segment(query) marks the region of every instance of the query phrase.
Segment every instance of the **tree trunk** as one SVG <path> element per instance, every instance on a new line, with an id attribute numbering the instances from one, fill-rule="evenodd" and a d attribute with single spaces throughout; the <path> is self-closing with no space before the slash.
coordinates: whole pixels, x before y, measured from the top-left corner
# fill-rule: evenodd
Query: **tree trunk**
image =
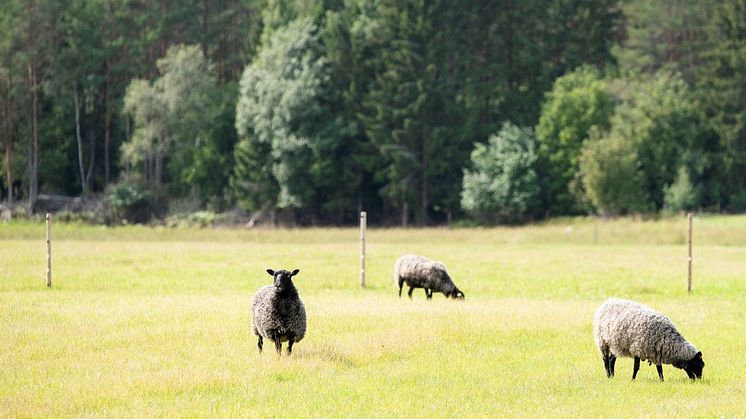
<path id="1" fill-rule="evenodd" d="M 427 153 L 425 145 L 425 140 L 423 139 L 422 161 L 421 162 L 422 167 L 421 186 L 421 196 L 420 198 L 421 202 L 420 215 L 419 220 L 421 224 L 426 225 L 428 221 L 429 192 L 428 165 L 428 160 Z"/>
<path id="2" fill-rule="evenodd" d="M 426 225 L 428 221 L 429 193 L 429 155 L 427 129 L 425 125 L 427 118 L 427 114 L 423 111 L 420 116 L 421 120 L 421 172 L 421 193 L 420 202 L 421 206 L 420 211 L 420 223 Z"/>
<path id="3" fill-rule="evenodd" d="M 208 20 L 209 12 L 209 4 L 208 0 L 203 0 L 202 21 L 202 49 L 204 57 L 207 59 L 208 55 L 208 47 L 207 47 L 209 40 L 209 18 Z"/>
<path id="4" fill-rule="evenodd" d="M 12 122 L 11 113 L 13 108 L 11 103 L 12 99 L 12 78 L 9 73 L 6 80 L 7 88 L 7 96 L 3 101 L 3 125 L 5 136 L 5 152 L 6 174 L 6 179 L 8 183 L 8 206 L 12 205 L 13 196 L 12 195 L 13 190 L 12 155 Z M 9 64 L 7 68 L 11 68 Z"/>
<path id="5" fill-rule="evenodd" d="M 158 138 L 158 144 L 157 142 L 155 161 L 154 176 L 155 194 L 156 200 L 160 200 L 161 180 L 163 157 L 163 149 L 162 151 L 164 141 L 162 134 Z"/>
<path id="6" fill-rule="evenodd" d="M 29 186 L 28 209 L 32 213 L 38 196 L 38 135 L 37 130 L 38 108 L 37 75 L 38 71 L 36 57 L 36 38 L 35 25 L 31 18 L 34 16 L 34 4 L 32 0 L 27 3 L 27 8 L 29 23 L 27 31 L 27 51 L 29 52 L 28 71 L 28 80 L 30 96 L 31 114 L 30 118 L 31 128 L 31 140 L 29 146 Z"/>
<path id="7" fill-rule="evenodd" d="M 233 0 L 233 9 L 231 15 L 231 51 L 230 60 L 231 76 L 232 80 L 238 80 L 240 76 L 240 69 L 238 56 L 239 54 L 239 40 L 237 26 L 238 28 L 238 23 L 239 7 L 236 0 Z"/>
<path id="8" fill-rule="evenodd" d="M 29 185 L 29 195 L 28 206 L 29 212 L 33 212 L 38 194 L 38 134 L 37 130 L 38 112 L 37 71 L 35 57 L 32 52 L 28 67 L 29 84 L 31 104 L 31 139 L 29 149 L 29 174 L 30 178 Z"/>
<path id="9" fill-rule="evenodd" d="M 110 144 L 110 125 L 111 121 L 110 102 L 110 95 L 109 91 L 110 87 L 110 62 L 107 57 L 105 64 L 106 68 L 105 73 L 105 90 L 104 95 L 105 111 L 104 144 L 104 163 L 105 177 L 104 188 L 106 188 L 110 181 L 110 150 L 109 152 Z"/>
<path id="10" fill-rule="evenodd" d="M 12 114 L 13 110 L 12 95 L 12 78 L 9 74 L 6 81 L 7 83 L 7 90 L 8 94 L 4 104 L 4 117 L 5 139 L 5 154 L 6 176 L 8 184 L 8 195 L 7 202 L 9 207 L 13 205 L 13 161 L 13 121 Z"/>
<path id="11" fill-rule="evenodd" d="M 408 223 L 408 210 L 409 212 L 408 206 L 408 202 L 404 201 L 402 205 L 401 223 L 402 227 L 407 227 Z"/>
<path id="12" fill-rule="evenodd" d="M 96 136 L 93 127 L 89 127 L 90 149 L 90 158 L 88 167 L 87 172 L 85 178 L 85 184 L 86 190 L 90 192 L 91 188 L 90 181 L 94 167 L 96 146 L 97 141 L 96 140 Z"/>
<path id="13" fill-rule="evenodd" d="M 82 191 L 82 195 L 87 195 L 87 191 L 85 171 L 83 159 L 83 147 L 81 135 L 80 120 L 80 107 L 78 95 L 77 86 L 75 86 L 73 90 L 74 96 L 75 118 L 75 122 L 78 157 L 80 179 Z"/>
<path id="14" fill-rule="evenodd" d="M 111 127 L 110 92 L 112 82 L 111 79 L 111 68 L 112 64 L 110 51 L 105 60 L 105 74 L 104 97 L 105 115 L 104 138 L 104 169 L 105 173 L 104 182 L 104 189 L 110 184 L 110 133 Z M 107 9 L 106 22 L 109 32 L 107 32 L 106 45 L 108 47 L 112 46 L 113 40 L 117 38 L 118 31 L 113 18 L 114 13 L 111 0 L 107 0 L 106 5 Z"/>

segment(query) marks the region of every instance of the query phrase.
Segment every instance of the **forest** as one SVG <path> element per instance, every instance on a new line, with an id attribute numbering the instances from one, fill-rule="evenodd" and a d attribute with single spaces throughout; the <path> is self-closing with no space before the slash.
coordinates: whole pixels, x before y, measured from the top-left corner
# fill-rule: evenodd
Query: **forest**
<path id="1" fill-rule="evenodd" d="M 473 1 L 417 0 L 4 0 L 0 15 L 0 117 L 2 121 L 0 200 L 15 213 L 39 213 L 42 196 L 60 195 L 97 203 L 95 220 L 146 222 L 179 213 L 237 211 L 261 222 L 294 225 L 347 225 L 355 223 L 361 210 L 377 225 L 513 224 L 559 216 L 590 214 L 610 216 L 688 211 L 746 212 L 746 3 L 742 0 L 495 0 Z"/>

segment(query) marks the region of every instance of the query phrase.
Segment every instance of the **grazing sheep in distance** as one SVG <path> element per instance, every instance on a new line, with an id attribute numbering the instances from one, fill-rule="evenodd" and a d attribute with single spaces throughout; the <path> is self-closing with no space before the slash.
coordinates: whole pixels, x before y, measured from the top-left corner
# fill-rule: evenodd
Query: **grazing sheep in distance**
<path id="1" fill-rule="evenodd" d="M 614 367 L 617 356 L 634 357 L 633 381 L 636 377 L 641 359 L 655 365 L 661 381 L 663 381 L 662 364 L 670 364 L 685 371 L 690 379 L 701 378 L 704 365 L 701 352 L 694 346 L 683 338 L 671 321 L 664 315 L 644 305 L 625 299 L 611 298 L 604 302 L 595 313 L 593 330 L 596 343 L 602 355 L 607 375 L 610 379 L 614 374 Z"/>
<path id="2" fill-rule="evenodd" d="M 399 297 L 401 297 L 402 287 L 405 282 L 409 287 L 408 295 L 411 300 L 414 288 L 424 288 L 428 301 L 432 298 L 433 291 L 442 292 L 447 298 L 464 299 L 464 294 L 455 285 L 448 274 L 445 265 L 439 262 L 432 261 L 424 257 L 415 255 L 403 255 L 396 261 L 394 269 L 394 280 L 397 284 L 399 288 Z"/>
<path id="3" fill-rule="evenodd" d="M 288 341 L 287 351 L 288 355 L 292 353 L 293 344 L 303 339 L 306 331 L 306 315 L 304 306 L 294 285 L 291 278 L 300 272 L 297 268 L 291 272 L 284 270 L 275 271 L 271 269 L 266 270 L 274 279 L 274 284 L 263 287 L 258 291 L 253 300 L 252 313 L 253 332 L 258 338 L 258 348 L 261 353 L 264 338 L 270 339 L 275 345 L 278 355 L 282 352 L 282 342 Z"/>

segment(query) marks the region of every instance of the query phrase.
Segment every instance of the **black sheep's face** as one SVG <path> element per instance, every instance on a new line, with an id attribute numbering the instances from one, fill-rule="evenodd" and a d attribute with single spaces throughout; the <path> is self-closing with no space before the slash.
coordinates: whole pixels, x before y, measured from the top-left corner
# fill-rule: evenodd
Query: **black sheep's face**
<path id="1" fill-rule="evenodd" d="M 690 379 L 701 379 L 704 366 L 704 362 L 702 358 L 702 353 L 698 352 L 693 359 L 688 362 L 683 369 L 684 369 Z"/>
<path id="2" fill-rule="evenodd" d="M 447 298 L 451 298 L 456 299 L 463 300 L 465 297 L 464 293 L 457 288 L 455 288 L 454 291 L 446 295 Z"/>
<path id="3" fill-rule="evenodd" d="M 267 269 L 267 273 L 274 277 L 274 286 L 280 290 L 292 287 L 293 285 L 292 281 L 292 277 L 299 273 L 299 269 L 296 269 L 289 273 L 287 270 L 281 270 L 275 271 L 271 269 Z"/>

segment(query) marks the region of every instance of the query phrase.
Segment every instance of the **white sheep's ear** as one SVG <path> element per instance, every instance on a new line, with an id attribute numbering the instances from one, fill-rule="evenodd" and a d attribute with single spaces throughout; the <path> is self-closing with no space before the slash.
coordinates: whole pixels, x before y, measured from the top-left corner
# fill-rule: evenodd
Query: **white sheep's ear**
<path id="1" fill-rule="evenodd" d="M 267 269 L 266 271 L 269 275 L 274 277 L 275 271 L 271 269 Z"/>
<path id="2" fill-rule="evenodd" d="M 290 274 L 290 276 L 294 276 L 298 274 L 299 273 L 299 269 L 297 269 L 293 270 Z"/>

